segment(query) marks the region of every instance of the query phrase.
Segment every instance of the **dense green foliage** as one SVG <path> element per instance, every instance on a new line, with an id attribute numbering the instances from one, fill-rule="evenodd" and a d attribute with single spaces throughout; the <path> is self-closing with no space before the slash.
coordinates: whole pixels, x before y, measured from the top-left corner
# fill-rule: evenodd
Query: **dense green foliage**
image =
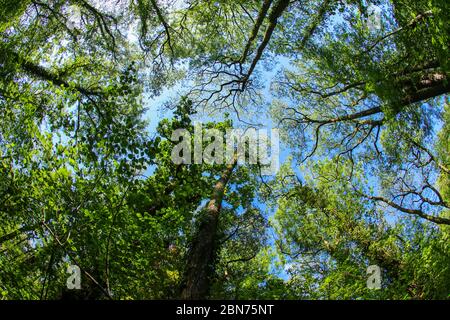
<path id="1" fill-rule="evenodd" d="M 5 299 L 172 299 L 181 298 L 262 299 L 448 299 L 450 295 L 450 181 L 449 28 L 450 7 L 447 0 L 338 1 L 238 0 L 130 0 L 108 1 L 80 0 L 0 0 L 0 298 Z M 204 122 L 203 127 L 224 133 L 231 128 L 278 126 L 287 158 L 276 175 L 263 178 L 259 164 L 176 164 L 172 158 L 172 133 L 179 128 L 193 133 L 195 120 Z M 78 265 L 82 272 L 82 290 L 69 290 L 66 285 L 68 265 Z M 382 269 L 382 286 L 379 290 L 368 289 L 366 269 L 373 264 Z M 380 26 L 370 26 L 372 5 L 381 7 Z M 177 94 L 165 104 L 159 102 L 165 91 Z M 158 108 L 165 115 L 156 120 Z"/>

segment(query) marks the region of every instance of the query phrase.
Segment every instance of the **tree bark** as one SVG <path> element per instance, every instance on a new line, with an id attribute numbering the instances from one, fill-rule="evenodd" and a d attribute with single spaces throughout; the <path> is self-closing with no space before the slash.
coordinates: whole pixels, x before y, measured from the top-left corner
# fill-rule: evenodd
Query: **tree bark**
<path id="1" fill-rule="evenodd" d="M 244 78 L 242 84 L 242 88 L 246 88 L 245 87 L 256 66 L 261 58 L 264 51 L 267 46 L 278 23 L 278 19 L 282 16 L 283 13 L 287 8 L 289 4 L 289 0 L 278 0 L 274 5 L 274 6 L 268 17 L 269 22 L 264 36 L 263 40 L 257 49 L 256 54 L 251 64 L 249 69 Z"/>
<path id="2" fill-rule="evenodd" d="M 0 48 L 0 63 L 6 63 L 10 61 L 18 64 L 19 68 L 28 75 L 34 78 L 52 82 L 54 85 L 61 86 L 67 88 L 71 87 L 70 86 L 69 82 L 63 78 L 57 73 L 47 69 L 25 58 L 20 56 L 17 52 L 1 47 Z M 101 95 L 101 92 L 92 90 L 75 84 L 74 89 L 77 91 L 86 96 L 97 96 Z"/>
<path id="3" fill-rule="evenodd" d="M 211 276 L 214 269 L 214 263 L 216 250 L 215 245 L 219 218 L 225 189 L 230 179 L 236 165 L 236 159 L 233 163 L 229 164 L 214 187 L 211 199 L 205 208 L 199 224 L 197 232 L 187 256 L 187 266 L 184 277 L 183 285 L 180 298 L 192 300 L 205 299 L 209 293 Z"/>

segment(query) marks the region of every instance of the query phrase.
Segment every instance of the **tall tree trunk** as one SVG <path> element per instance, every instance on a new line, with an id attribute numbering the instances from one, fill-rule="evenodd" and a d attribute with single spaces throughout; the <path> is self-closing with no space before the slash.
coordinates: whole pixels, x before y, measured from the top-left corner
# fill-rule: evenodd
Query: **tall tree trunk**
<path id="1" fill-rule="evenodd" d="M 236 165 L 236 160 L 229 164 L 214 187 L 213 193 L 211 198 L 204 210 L 197 231 L 190 248 L 187 259 L 187 264 L 181 296 L 182 299 L 205 299 L 209 293 L 211 275 L 214 270 L 214 263 L 216 250 L 215 245 L 218 223 L 220 213 L 225 189 L 230 179 Z"/>

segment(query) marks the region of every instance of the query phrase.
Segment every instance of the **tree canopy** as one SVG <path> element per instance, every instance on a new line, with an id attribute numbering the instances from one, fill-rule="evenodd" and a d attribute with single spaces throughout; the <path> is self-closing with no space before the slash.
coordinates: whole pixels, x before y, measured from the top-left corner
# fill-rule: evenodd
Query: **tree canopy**
<path id="1" fill-rule="evenodd" d="M 449 26 L 450 4 L 445 0 L 244 0 L 0 0 L 0 298 L 6 299 L 437 299 L 450 298 L 450 183 Z M 282 148 L 280 170 L 265 177 L 260 163 L 241 163 L 236 155 L 228 162 L 177 163 L 173 159 L 174 147 L 181 141 L 197 148 L 196 123 L 202 121 L 203 149 L 212 143 L 219 149 L 227 142 L 208 136 L 207 131 L 225 135 L 230 129 L 279 128 Z M 81 269 L 82 289 L 74 291 L 67 287 L 67 268 L 73 264 Z M 379 291 L 369 287 L 367 269 L 375 264 L 382 271 Z M 179 140 L 172 137 L 180 128 L 191 134 Z"/>

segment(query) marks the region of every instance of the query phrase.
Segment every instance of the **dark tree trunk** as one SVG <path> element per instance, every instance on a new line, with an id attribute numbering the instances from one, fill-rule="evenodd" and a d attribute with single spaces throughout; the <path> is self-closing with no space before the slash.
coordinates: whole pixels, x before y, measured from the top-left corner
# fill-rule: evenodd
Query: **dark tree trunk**
<path id="1" fill-rule="evenodd" d="M 214 269 L 214 263 L 216 250 L 215 245 L 218 223 L 223 198 L 226 187 L 230 179 L 236 165 L 236 160 L 232 164 L 228 165 L 226 169 L 214 187 L 213 193 L 211 198 L 204 210 L 198 228 L 187 257 L 187 266 L 184 277 L 184 281 L 181 296 L 182 299 L 205 299 L 209 293 L 211 275 Z"/>

